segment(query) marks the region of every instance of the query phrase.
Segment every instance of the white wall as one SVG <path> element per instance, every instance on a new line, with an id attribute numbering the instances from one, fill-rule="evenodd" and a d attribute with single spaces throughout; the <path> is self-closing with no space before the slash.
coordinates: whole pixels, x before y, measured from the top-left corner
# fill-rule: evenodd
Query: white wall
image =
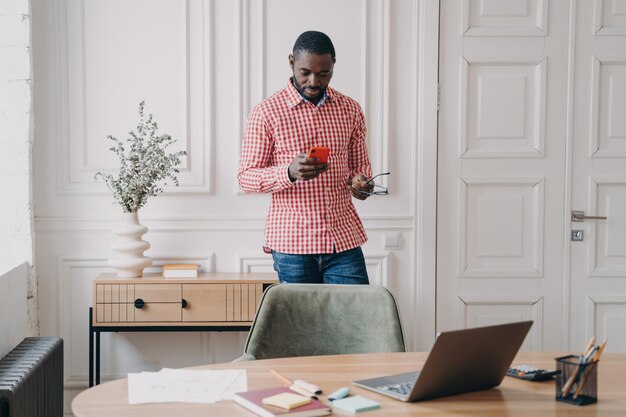
<path id="1" fill-rule="evenodd" d="M 121 212 L 104 186 L 93 182 L 93 172 L 117 167 L 105 135 L 123 136 L 136 125 L 136 106 L 143 99 L 164 132 L 170 133 L 189 154 L 180 176 L 181 186 L 150 200 L 140 213 L 140 221 L 150 229 L 144 238 L 153 245 L 146 254 L 159 262 L 173 260 L 202 262 L 206 271 L 272 271 L 271 257 L 262 252 L 264 222 L 270 196 L 242 194 L 237 188 L 236 176 L 243 126 L 249 108 L 285 85 L 290 74 L 287 57 L 298 34 L 308 29 L 324 30 L 333 40 L 338 54 L 332 86 L 358 100 L 365 110 L 369 132 L 368 141 L 374 172 L 390 170 L 390 195 L 356 203 L 370 240 L 364 247 L 371 282 L 386 285 L 398 299 L 410 348 L 423 350 L 434 338 L 434 211 L 436 128 L 436 22 L 434 2 L 374 0 L 317 1 L 313 6 L 305 0 L 107 0 L 33 0 L 34 73 L 37 80 L 34 101 L 37 119 L 35 165 L 37 256 L 41 294 L 41 333 L 59 335 L 65 338 L 67 399 L 87 385 L 88 357 L 88 309 L 91 304 L 91 281 L 101 272 L 110 271 L 106 261 L 113 228 Z M 102 334 L 102 379 L 123 377 L 129 372 L 231 360 L 241 354 L 246 333 L 122 334 Z M 424 80 L 424 66 L 428 66 L 429 85 Z M 430 49 L 424 54 L 424 44 L 430 42 Z"/>
<path id="2" fill-rule="evenodd" d="M 22 279 L 27 280 L 28 296 L 17 292 L 3 295 L 11 299 L 16 299 L 28 306 L 28 333 L 37 335 L 37 285 L 32 267 L 34 259 L 33 244 L 32 176 L 32 116 L 31 33 L 30 0 L 0 0 L 0 274 L 25 262 L 30 265 Z M 0 320 L 5 321 L 7 316 L 1 316 Z"/>

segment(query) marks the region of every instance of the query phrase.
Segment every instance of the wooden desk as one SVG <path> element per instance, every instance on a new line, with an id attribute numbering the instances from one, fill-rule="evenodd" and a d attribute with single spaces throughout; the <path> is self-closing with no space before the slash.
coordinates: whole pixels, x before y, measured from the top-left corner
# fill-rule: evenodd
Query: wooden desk
<path id="1" fill-rule="evenodd" d="M 146 274 L 141 278 L 118 278 L 116 274 L 107 273 L 99 275 L 93 282 L 93 308 L 89 308 L 89 386 L 96 385 L 100 383 L 100 332 L 175 332 L 204 331 L 249 331 L 263 292 L 268 286 L 278 282 L 276 274 L 272 273 L 200 273 L 197 278 L 165 278 L 158 274 Z"/>
<path id="2" fill-rule="evenodd" d="M 605 354 L 599 364 L 598 375 L 599 392 L 598 403 L 581 407 L 556 401 L 554 381 L 542 382 L 529 382 L 506 377 L 498 388 L 415 403 L 405 403 L 356 387 L 352 386 L 352 394 L 360 394 L 380 402 L 381 406 L 379 410 L 366 413 L 367 416 L 481 416 L 517 416 L 521 417 L 544 416 L 626 416 L 626 354 Z M 195 369 L 248 369 L 248 389 L 278 386 L 277 382 L 270 376 L 269 369 L 274 369 L 290 379 L 301 378 L 321 386 L 327 394 L 342 386 L 351 386 L 352 380 L 410 371 L 420 369 L 428 353 L 399 353 L 323 356 L 265 360 L 200 366 Z M 177 403 L 129 405 L 127 401 L 127 380 L 123 379 L 102 384 L 82 392 L 72 401 L 72 411 L 76 417 L 145 417 L 174 416 L 178 417 L 235 416 L 251 417 L 255 415 L 232 401 L 224 401 L 209 405 Z M 562 355 L 555 353 L 520 353 L 514 363 L 527 363 L 543 368 L 554 369 L 555 365 L 553 358 Z M 327 401 L 323 394 L 319 399 Z"/>

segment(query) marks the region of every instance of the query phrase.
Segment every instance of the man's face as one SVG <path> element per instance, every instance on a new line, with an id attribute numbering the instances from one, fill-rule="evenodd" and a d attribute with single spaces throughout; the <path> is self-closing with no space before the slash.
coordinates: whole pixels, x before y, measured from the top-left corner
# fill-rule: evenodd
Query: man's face
<path id="1" fill-rule="evenodd" d="M 311 100 L 320 99 L 324 90 L 328 86 L 333 74 L 334 60 L 330 54 L 319 55 L 314 53 L 302 52 L 296 56 L 290 55 L 288 60 L 293 71 L 293 77 L 295 85 L 302 95 Z"/>

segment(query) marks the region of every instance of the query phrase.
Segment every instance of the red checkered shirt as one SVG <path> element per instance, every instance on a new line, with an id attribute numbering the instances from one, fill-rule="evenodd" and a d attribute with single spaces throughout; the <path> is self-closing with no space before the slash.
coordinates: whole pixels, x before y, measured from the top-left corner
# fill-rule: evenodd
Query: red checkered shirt
<path id="1" fill-rule="evenodd" d="M 351 199 L 349 185 L 356 174 L 361 173 L 371 178 L 371 167 L 368 157 L 365 138 L 366 128 L 362 110 L 356 101 L 327 86 L 326 97 L 317 106 L 304 99 L 289 80 L 287 87 L 271 96 L 253 109 L 248 118 L 241 152 L 238 179 L 240 187 L 244 192 L 271 193 L 271 201 L 265 228 L 265 244 L 277 252 L 296 254 L 312 254 L 340 252 L 360 246 L 367 241 L 367 236 Z M 330 150 L 328 170 L 313 180 L 291 182 L 288 176 L 288 168 L 295 156 L 313 146 L 327 146 Z"/>

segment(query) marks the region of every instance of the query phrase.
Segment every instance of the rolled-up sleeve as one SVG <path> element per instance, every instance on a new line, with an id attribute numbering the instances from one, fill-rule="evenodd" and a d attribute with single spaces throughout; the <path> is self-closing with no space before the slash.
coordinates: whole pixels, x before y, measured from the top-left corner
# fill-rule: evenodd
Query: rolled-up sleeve
<path id="1" fill-rule="evenodd" d="M 237 175 L 239 186 L 243 192 L 272 193 L 294 186 L 288 175 L 289 164 L 271 165 L 273 159 L 274 141 L 271 130 L 268 125 L 259 106 L 256 106 L 250 114 L 247 121 L 240 156 L 239 170 Z"/>
<path id="2" fill-rule="evenodd" d="M 350 179 L 351 179 L 358 174 L 363 174 L 368 178 L 372 177 L 371 166 L 368 155 L 366 140 L 366 128 L 364 116 L 361 109 L 357 104 L 356 108 L 355 125 L 350 139 L 348 152 L 350 175 Z"/>

